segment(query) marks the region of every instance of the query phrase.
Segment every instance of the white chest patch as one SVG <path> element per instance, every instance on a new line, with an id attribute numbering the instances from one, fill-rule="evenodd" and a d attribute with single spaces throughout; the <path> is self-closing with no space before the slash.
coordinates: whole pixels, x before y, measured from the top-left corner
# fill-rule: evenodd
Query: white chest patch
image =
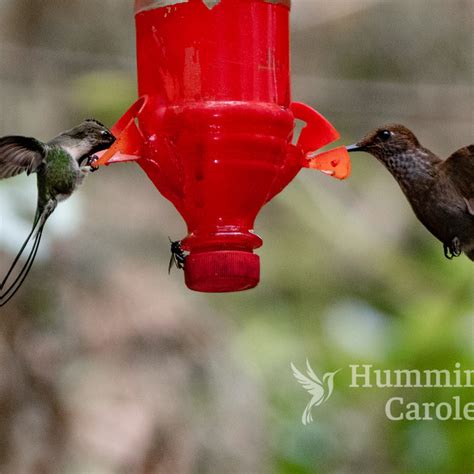
<path id="1" fill-rule="evenodd" d="M 85 142 L 81 142 L 77 145 L 73 146 L 64 146 L 62 147 L 74 160 L 77 164 L 77 160 L 89 152 L 90 148 L 89 144 L 88 143 L 84 141 Z"/>

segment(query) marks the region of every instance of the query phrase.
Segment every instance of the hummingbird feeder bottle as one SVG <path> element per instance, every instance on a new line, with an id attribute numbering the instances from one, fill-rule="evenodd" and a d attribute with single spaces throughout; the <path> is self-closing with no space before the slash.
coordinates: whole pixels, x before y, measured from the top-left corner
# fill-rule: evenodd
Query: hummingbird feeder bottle
<path id="1" fill-rule="evenodd" d="M 350 162 L 344 146 L 313 157 L 311 153 L 338 139 L 339 135 L 330 123 L 314 110 L 304 104 L 291 102 L 290 79 L 290 45 L 289 30 L 290 0 L 135 0 L 139 98 L 112 129 L 117 141 L 97 162 L 97 166 L 126 161 L 136 161 L 164 197 L 173 203 L 186 222 L 188 233 L 181 246 L 189 253 L 185 265 L 185 283 L 191 289 L 204 292 L 226 292 L 250 289 L 259 284 L 260 262 L 254 250 L 262 245 L 261 239 L 253 233 L 254 221 L 261 208 L 288 185 L 303 167 L 315 168 L 342 180 L 350 173 Z M 297 143 L 292 143 L 296 118 L 306 123 Z"/>

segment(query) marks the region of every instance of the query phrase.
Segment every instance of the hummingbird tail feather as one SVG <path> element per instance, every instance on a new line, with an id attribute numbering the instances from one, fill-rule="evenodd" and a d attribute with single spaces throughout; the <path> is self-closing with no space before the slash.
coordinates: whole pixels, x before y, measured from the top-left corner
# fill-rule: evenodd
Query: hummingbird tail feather
<path id="1" fill-rule="evenodd" d="M 313 421 L 311 413 L 311 403 L 309 403 L 306 407 L 303 413 L 302 420 L 304 425 L 306 425 Z"/>
<path id="2" fill-rule="evenodd" d="M 10 301 L 20 288 L 24 282 L 33 264 L 37 254 L 46 222 L 52 213 L 55 207 L 49 206 L 41 214 L 37 213 L 31 232 L 21 249 L 7 275 L 2 283 L 0 298 L 0 307 L 5 306 Z M 31 250 L 25 263 L 13 282 L 5 291 L 4 287 L 23 252 L 35 231 L 37 226 L 38 226 Z"/>
<path id="3" fill-rule="evenodd" d="M 37 233 L 31 250 L 27 260 L 21 271 L 17 276 L 15 280 L 9 287 L 0 297 L 0 307 L 4 306 L 11 300 L 21 287 L 27 276 L 34 262 L 40 244 L 43 231 L 43 228 L 40 228 Z"/>
<path id="4" fill-rule="evenodd" d="M 34 233 L 40 219 L 39 213 L 37 211 L 32 228 L 30 232 L 16 256 L 14 260 L 0 285 L 0 291 L 2 291 L 11 275 L 15 268 L 20 258 L 31 239 Z"/>

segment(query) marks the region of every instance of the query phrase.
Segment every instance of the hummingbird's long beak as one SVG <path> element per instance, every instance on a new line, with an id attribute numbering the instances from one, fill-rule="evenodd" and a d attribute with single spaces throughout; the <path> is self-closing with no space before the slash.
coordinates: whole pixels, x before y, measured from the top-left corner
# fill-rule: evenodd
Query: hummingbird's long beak
<path id="1" fill-rule="evenodd" d="M 357 144 L 352 144 L 354 145 L 346 146 L 346 150 L 349 152 L 353 152 L 364 151 L 364 148 L 360 146 Z"/>

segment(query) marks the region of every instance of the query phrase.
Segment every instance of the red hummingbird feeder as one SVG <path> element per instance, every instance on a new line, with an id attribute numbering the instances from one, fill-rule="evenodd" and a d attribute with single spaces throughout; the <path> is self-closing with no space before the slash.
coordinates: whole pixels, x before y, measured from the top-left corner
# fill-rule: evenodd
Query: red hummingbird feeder
<path id="1" fill-rule="evenodd" d="M 187 223 L 188 233 L 181 245 L 188 253 L 184 269 L 186 285 L 193 290 L 205 292 L 226 292 L 250 289 L 259 284 L 260 262 L 254 250 L 262 245 L 262 240 L 253 232 L 254 222 L 261 208 L 288 185 L 303 167 L 315 168 L 342 180 L 350 174 L 350 161 L 344 146 L 313 157 L 311 153 L 338 139 L 340 135 L 325 118 L 306 105 L 292 102 L 290 93 L 289 28 L 290 0 L 135 0 L 139 99 L 112 129 L 118 141 L 97 161 L 96 166 L 127 161 L 136 161 L 164 197 L 171 201 Z M 292 144 L 296 118 L 306 123 L 297 143 Z"/>

